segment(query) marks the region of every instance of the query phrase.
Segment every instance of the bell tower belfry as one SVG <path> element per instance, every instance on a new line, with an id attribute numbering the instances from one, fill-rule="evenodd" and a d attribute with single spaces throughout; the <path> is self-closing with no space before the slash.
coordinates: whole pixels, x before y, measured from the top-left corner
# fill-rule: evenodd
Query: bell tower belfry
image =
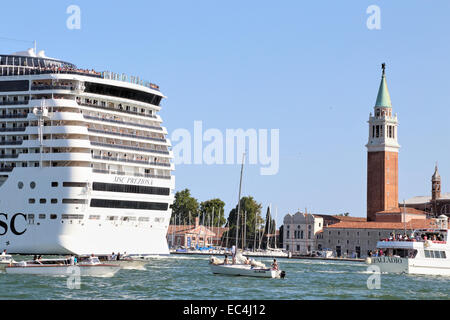
<path id="1" fill-rule="evenodd" d="M 438 171 L 438 166 L 436 163 L 435 170 L 435 171 L 432 177 L 432 200 L 436 200 L 440 198 L 441 198 L 441 178 Z"/>
<path id="2" fill-rule="evenodd" d="M 369 120 L 369 138 L 366 146 L 368 150 L 367 185 L 367 221 L 375 221 L 376 213 L 394 208 L 398 208 L 398 154 L 400 146 L 398 143 L 398 124 L 397 115 L 392 113 L 392 106 L 385 75 L 385 65 L 383 62 L 382 67 L 382 76 L 374 109 L 374 114 L 370 113 Z"/>

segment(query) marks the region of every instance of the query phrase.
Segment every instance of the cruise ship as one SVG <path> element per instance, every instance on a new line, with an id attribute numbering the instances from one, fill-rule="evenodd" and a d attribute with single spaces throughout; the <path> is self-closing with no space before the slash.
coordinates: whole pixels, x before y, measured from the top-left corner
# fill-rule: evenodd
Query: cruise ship
<path id="1" fill-rule="evenodd" d="M 132 255 L 169 255 L 166 235 L 170 219 L 175 184 L 173 156 L 166 130 L 158 113 L 163 95 L 156 84 L 123 74 L 80 69 L 71 63 L 45 56 L 43 51 L 36 53 L 34 49 L 0 56 L 0 249 L 14 254 L 97 254 L 126 253 Z"/>

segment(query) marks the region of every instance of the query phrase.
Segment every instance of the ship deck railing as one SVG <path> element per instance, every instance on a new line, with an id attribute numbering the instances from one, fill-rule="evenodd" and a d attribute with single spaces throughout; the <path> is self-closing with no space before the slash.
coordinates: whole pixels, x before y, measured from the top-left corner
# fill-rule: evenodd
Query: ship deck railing
<path id="1" fill-rule="evenodd" d="M 0 132 L 21 132 L 25 131 L 26 128 L 24 127 L 17 127 L 15 128 L 0 128 Z"/>
<path id="2" fill-rule="evenodd" d="M 147 152 L 151 152 L 156 153 L 169 155 L 169 151 L 165 151 L 150 149 L 136 147 L 123 145 L 111 144 L 95 142 L 91 141 L 91 145 L 105 147 L 117 148 L 122 149 L 138 151 Z"/>
<path id="3" fill-rule="evenodd" d="M 22 145 L 23 143 L 23 141 L 0 141 L 0 145 L 6 146 L 7 145 Z"/>
<path id="4" fill-rule="evenodd" d="M 123 113 L 136 115 L 145 117 L 152 118 L 156 119 L 157 117 L 154 115 L 145 114 L 136 112 L 134 111 L 117 109 L 109 107 L 106 107 L 88 103 L 77 101 L 78 105 L 90 107 L 97 108 L 109 111 L 119 112 Z"/>
<path id="5" fill-rule="evenodd" d="M 84 115 L 83 113 L 83 117 L 87 119 L 94 120 L 103 121 L 107 122 L 123 124 L 136 126 L 146 128 L 158 130 L 164 130 L 160 127 L 147 125 L 136 123 L 118 120 L 101 118 L 92 116 Z"/>
<path id="6" fill-rule="evenodd" d="M 14 76 L 29 75 L 52 74 L 71 74 L 87 76 L 99 78 L 103 78 L 101 74 L 97 72 L 93 71 L 86 70 L 80 69 L 45 69 L 33 67 L 19 66 L 0 66 L 0 69 L 4 69 L 0 74 L 0 76 Z"/>
<path id="7" fill-rule="evenodd" d="M 31 88 L 31 90 L 75 90 L 75 88 L 74 86 L 60 85 L 32 85 Z"/>
<path id="8" fill-rule="evenodd" d="M 140 139 L 151 140 L 161 142 L 166 142 L 166 139 L 160 138 L 149 137 L 137 135 L 120 133 L 121 132 L 108 131 L 90 128 L 88 128 L 88 131 L 105 134 L 118 135 L 120 136 L 133 138 Z"/>
<path id="9" fill-rule="evenodd" d="M 114 157 L 106 156 L 99 156 L 93 155 L 92 157 L 93 159 L 104 160 L 112 161 L 125 162 L 140 164 L 144 164 L 169 167 L 172 165 L 170 163 L 154 162 L 153 162 L 146 160 L 138 160 L 123 158 Z"/>
<path id="10" fill-rule="evenodd" d="M 15 159 L 19 157 L 19 154 L 1 154 L 0 157 L 0 159 L 9 159 L 7 158 Z"/>
<path id="11" fill-rule="evenodd" d="M 27 105 L 29 102 L 29 100 L 26 100 L 22 101 L 0 101 L 0 105 Z"/>
<path id="12" fill-rule="evenodd" d="M 448 243 L 446 241 L 436 240 L 426 239 L 428 240 L 420 239 L 421 240 L 415 239 L 394 239 L 384 238 L 386 239 L 381 239 L 378 241 L 383 242 L 419 242 L 423 243 L 427 241 L 431 241 L 433 243 L 440 244 L 444 244 Z"/>
<path id="13" fill-rule="evenodd" d="M 27 118 L 28 114 L 0 114 L 0 119 L 8 119 L 21 118 L 19 119 Z"/>

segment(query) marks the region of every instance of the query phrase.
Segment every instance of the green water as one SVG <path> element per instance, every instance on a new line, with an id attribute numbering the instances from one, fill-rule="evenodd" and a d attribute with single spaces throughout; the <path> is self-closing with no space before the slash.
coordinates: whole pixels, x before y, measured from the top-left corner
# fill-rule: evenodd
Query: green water
<path id="1" fill-rule="evenodd" d="M 263 299 L 384 299 L 450 299 L 450 277 L 381 274 L 381 289 L 367 289 L 367 280 L 371 274 L 367 272 L 367 267 L 364 263 L 352 262 L 282 259 L 278 259 L 281 269 L 286 271 L 287 275 L 285 279 L 265 279 L 212 275 L 208 265 L 208 256 L 182 256 L 178 255 L 162 258 L 154 258 L 148 264 L 145 271 L 135 270 L 120 270 L 114 277 L 106 278 L 82 277 L 80 289 L 68 289 L 66 277 L 39 276 L 33 275 L 13 275 L 0 273 L 0 299 L 162 299 L 166 300 L 189 299 L 197 300 L 210 299 L 242 300 Z M 271 259 L 261 259 L 266 265 L 270 265 Z"/>

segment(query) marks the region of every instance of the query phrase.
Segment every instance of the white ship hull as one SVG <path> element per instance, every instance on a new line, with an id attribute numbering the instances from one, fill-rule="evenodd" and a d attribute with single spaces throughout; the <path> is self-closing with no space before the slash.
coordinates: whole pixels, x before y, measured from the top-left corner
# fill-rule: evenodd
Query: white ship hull
<path id="1" fill-rule="evenodd" d="M 100 208 L 90 208 L 89 203 L 90 199 L 96 196 L 94 192 L 88 191 L 83 188 L 58 188 L 59 195 L 51 185 L 51 181 L 60 181 L 110 182 L 115 179 L 115 175 L 93 174 L 90 168 L 15 168 L 13 173 L 0 188 L 0 205 L 2 214 L 0 218 L 0 238 L 0 250 L 6 249 L 10 254 L 47 254 L 106 255 L 116 252 L 138 255 L 169 255 L 166 236 L 171 213 L 171 209 L 164 211 Z M 75 198 L 86 199 L 86 204 L 55 204 L 48 204 L 51 198 Z M 155 201 L 168 201 L 157 196 L 137 195 L 128 195 L 124 196 L 113 194 L 115 199 L 127 199 L 148 197 Z M 28 188 L 18 191 L 17 186 L 20 180 L 29 185 L 30 181 L 35 181 L 38 192 L 33 191 Z M 47 198 L 46 205 L 34 204 L 28 204 L 28 198 Z M 83 219 L 62 219 L 60 214 L 69 215 L 82 215 Z M 123 215 L 136 217 L 135 221 L 123 221 L 119 219 Z M 119 216 L 118 220 L 108 221 L 107 216 Z M 49 219 L 52 213 L 58 214 L 56 219 Z M 28 214 L 34 214 L 34 219 L 28 219 Z M 45 219 L 39 219 L 39 214 L 45 214 Z M 138 221 L 144 215 L 148 221 Z M 91 216 L 98 216 L 98 219 L 90 219 Z M 171 183 L 173 180 L 159 183 Z"/>
<path id="2" fill-rule="evenodd" d="M 380 268 L 380 273 L 397 273 L 412 274 L 431 275 L 435 275 L 450 276 L 450 262 L 445 260 L 439 261 L 433 261 L 432 265 L 429 260 L 417 258 L 413 259 L 406 258 L 390 257 L 375 257 L 371 259 L 371 264 Z"/>

